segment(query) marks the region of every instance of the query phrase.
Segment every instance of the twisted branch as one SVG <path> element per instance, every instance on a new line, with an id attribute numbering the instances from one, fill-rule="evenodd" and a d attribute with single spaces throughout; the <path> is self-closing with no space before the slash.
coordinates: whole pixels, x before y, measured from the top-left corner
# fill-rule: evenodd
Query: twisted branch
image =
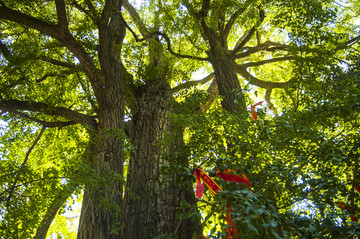
<path id="1" fill-rule="evenodd" d="M 154 36 L 160 36 L 166 41 L 167 45 L 167 50 L 173 55 L 177 57 L 190 59 L 202 61 L 207 61 L 208 59 L 209 58 L 205 58 L 194 56 L 183 54 L 178 53 L 174 52 L 171 46 L 171 41 L 169 37 L 168 37 L 166 33 L 163 33 L 159 31 L 155 31 L 146 35 L 142 37 L 144 38 L 139 38 L 134 31 L 127 23 L 123 17 L 122 16 L 122 20 L 123 20 L 126 27 L 131 33 L 135 39 L 136 42 L 141 42 L 149 39 Z"/>

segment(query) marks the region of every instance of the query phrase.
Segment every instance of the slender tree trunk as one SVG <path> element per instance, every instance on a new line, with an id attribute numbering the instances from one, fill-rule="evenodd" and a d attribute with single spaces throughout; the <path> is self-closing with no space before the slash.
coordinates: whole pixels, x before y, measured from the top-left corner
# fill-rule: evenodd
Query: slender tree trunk
<path id="1" fill-rule="evenodd" d="M 169 105 L 172 99 L 171 92 L 169 85 L 160 81 L 161 82 L 153 82 L 139 100 L 138 111 L 134 117 L 134 135 L 133 142 L 135 150 L 131 157 L 127 180 L 125 198 L 124 211 L 125 239 L 148 238 L 152 238 L 160 234 L 181 235 L 181 238 L 191 238 L 193 231 L 199 232 L 199 226 L 196 230 L 196 223 L 183 222 L 177 218 L 176 212 L 180 207 L 180 201 L 187 198 L 191 201 L 191 195 L 186 195 L 187 189 L 176 186 L 173 179 L 169 178 L 168 175 L 161 174 L 160 169 L 163 165 L 167 163 L 166 156 L 169 152 L 169 142 L 162 143 L 160 142 L 171 129 L 171 123 L 168 115 L 170 110 Z"/>

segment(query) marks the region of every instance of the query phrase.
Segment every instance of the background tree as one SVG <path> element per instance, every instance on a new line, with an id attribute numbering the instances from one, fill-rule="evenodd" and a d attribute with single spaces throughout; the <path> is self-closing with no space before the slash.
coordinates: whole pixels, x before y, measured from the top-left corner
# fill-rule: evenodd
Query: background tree
<path id="1" fill-rule="evenodd" d="M 204 233 L 217 237 L 224 236 L 226 205 L 231 204 L 233 218 L 242 237 L 289 237 L 354 236 L 359 228 L 352 220 L 357 213 L 358 157 L 358 46 L 357 25 L 353 24 L 358 6 L 350 1 L 345 5 L 332 1 L 186 1 L 154 1 L 132 4 L 126 0 L 90 1 L 74 1 L 54 0 L 43 4 L 36 1 L 0 1 L 1 35 L 1 70 L 0 107 L 2 111 L 1 196 L 1 225 L 3 236 L 45 238 L 51 222 L 70 196 L 84 191 L 78 238 L 140 238 L 167 237 L 192 238 Z M 198 203 L 194 200 L 191 169 L 199 166 L 208 170 L 230 168 L 247 174 L 253 184 L 253 191 L 230 183 L 222 183 L 223 192 Z M 248 116 L 248 106 L 256 99 L 264 98 L 273 114 L 262 108 L 256 121 Z M 201 80 L 191 80 L 191 74 L 200 69 L 209 74 Z M 344 212 L 336 206 L 338 202 L 346 203 L 348 210 Z M 200 219 L 199 209 L 205 218 Z"/>

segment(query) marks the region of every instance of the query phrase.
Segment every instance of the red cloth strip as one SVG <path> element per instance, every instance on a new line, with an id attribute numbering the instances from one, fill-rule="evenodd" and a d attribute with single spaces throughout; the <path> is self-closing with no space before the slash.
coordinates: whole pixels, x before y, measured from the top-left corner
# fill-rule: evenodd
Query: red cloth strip
<path id="1" fill-rule="evenodd" d="M 228 210 L 226 216 L 226 218 L 227 224 L 232 227 L 230 227 L 226 229 L 227 234 L 226 238 L 236 238 L 234 237 L 238 234 L 235 224 L 233 224 L 231 219 L 230 217 L 230 213 L 232 213 L 232 210 L 231 210 L 229 205 L 227 205 Z"/>
<path id="2" fill-rule="evenodd" d="M 204 187 L 201 182 L 202 180 L 212 193 L 214 195 L 215 195 L 217 191 L 221 191 L 222 190 L 220 186 L 214 181 L 203 171 L 199 168 L 198 168 L 194 170 L 194 174 L 197 179 L 196 194 L 199 200 L 202 197 L 203 193 Z M 247 186 L 251 187 L 251 184 L 247 177 L 243 173 L 243 178 L 237 175 L 230 174 L 217 172 L 216 175 L 225 180 L 230 181 L 241 183 L 245 183 Z M 226 238 L 232 239 L 237 238 L 238 233 L 235 225 L 232 221 L 230 217 L 230 213 L 232 213 L 232 212 L 229 205 L 227 205 L 228 211 L 227 209 L 226 219 L 227 223 L 230 227 L 224 230 L 227 232 Z M 199 235 L 199 237 L 203 238 L 207 238 L 205 236 L 201 235 Z"/>
<path id="3" fill-rule="evenodd" d="M 201 183 L 199 171 L 197 170 L 195 170 L 194 172 L 194 176 L 195 175 L 197 179 L 196 194 L 197 198 L 200 199 L 201 199 L 201 198 L 203 195 L 204 189 L 204 185 Z"/>
<path id="4" fill-rule="evenodd" d="M 199 175 L 199 176 L 201 179 L 209 189 L 212 193 L 214 195 L 215 195 L 217 191 L 221 191 L 222 190 L 220 186 L 214 181 L 202 170 L 198 168 L 199 169 L 195 169 L 194 173 L 194 175 L 196 170 Z"/>
<path id="5" fill-rule="evenodd" d="M 243 186 L 242 184 L 246 184 L 249 187 L 251 187 L 251 182 L 247 179 L 246 175 L 243 174 L 243 177 L 233 174 L 224 173 L 218 172 L 216 172 L 216 175 L 224 180 L 234 182 L 236 182 Z"/>

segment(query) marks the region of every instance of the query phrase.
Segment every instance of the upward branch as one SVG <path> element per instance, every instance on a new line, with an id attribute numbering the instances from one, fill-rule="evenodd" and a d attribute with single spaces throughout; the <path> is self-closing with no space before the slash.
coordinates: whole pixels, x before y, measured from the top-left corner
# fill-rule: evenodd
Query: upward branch
<path id="1" fill-rule="evenodd" d="M 204 18 L 208 15 L 210 4 L 210 0 L 203 0 L 202 5 L 202 7 L 199 13 L 197 14 L 199 14 L 199 18 Z"/>
<path id="2" fill-rule="evenodd" d="M 242 41 L 233 49 L 232 54 L 233 56 L 237 54 L 249 41 L 252 37 L 259 25 L 263 22 L 265 18 L 265 14 L 264 10 L 259 7 L 259 9 L 260 21 L 253 26 L 250 30 L 243 35 L 243 37 L 241 37 Z"/>
<path id="3" fill-rule="evenodd" d="M 246 9 L 246 7 L 244 8 L 239 8 L 230 18 L 227 24 L 226 25 L 224 30 L 221 36 L 223 39 L 227 39 L 230 32 L 237 19 Z"/>
<path id="4" fill-rule="evenodd" d="M 85 0 L 86 6 L 87 4 L 88 9 L 86 9 L 80 5 L 77 1 L 74 0 L 72 3 L 73 6 L 82 12 L 90 18 L 95 25 L 99 27 L 99 20 L 96 13 L 96 10 L 91 1 L 87 0 Z"/>
<path id="5" fill-rule="evenodd" d="M 124 0 L 123 3 L 123 7 L 127 10 L 135 24 L 139 30 L 142 36 L 145 37 L 149 35 L 150 33 L 143 22 L 140 16 L 136 10 L 128 1 L 129 0 Z"/>
<path id="6" fill-rule="evenodd" d="M 58 18 L 58 24 L 59 28 L 63 30 L 64 31 L 68 31 L 68 21 L 66 11 L 66 5 L 64 1 L 65 0 L 55 0 L 57 16 Z"/>

